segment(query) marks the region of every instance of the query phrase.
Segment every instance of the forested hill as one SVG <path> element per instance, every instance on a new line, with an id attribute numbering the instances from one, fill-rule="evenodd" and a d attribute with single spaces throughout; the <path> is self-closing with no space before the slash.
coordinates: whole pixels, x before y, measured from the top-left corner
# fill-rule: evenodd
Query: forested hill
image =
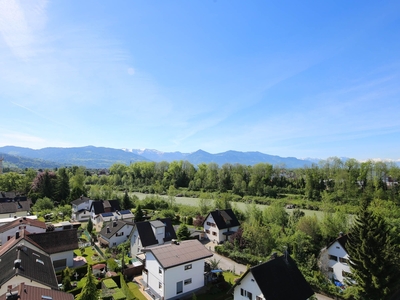
<path id="1" fill-rule="evenodd" d="M 163 152 L 155 150 L 126 150 L 92 146 L 69 148 L 58 148 L 52 147 L 35 150 L 34 149 L 11 146 L 0 147 L 0 156 L 3 154 L 6 163 L 12 161 L 19 161 L 15 165 L 21 168 L 35 167 L 42 162 L 41 168 L 76 165 L 83 166 L 90 168 L 108 168 L 115 163 L 120 163 L 129 164 L 133 162 L 144 161 L 154 161 L 156 162 L 165 161 L 169 162 L 173 161 L 186 160 L 195 165 L 213 162 L 221 166 L 226 163 L 250 165 L 254 165 L 258 163 L 268 163 L 274 165 L 284 165 L 288 168 L 300 168 L 311 165 L 312 161 L 298 159 L 293 157 L 286 158 L 282 157 L 265 154 L 258 152 L 249 152 L 229 151 L 217 154 L 213 154 L 200 150 L 192 153 L 170 152 Z"/>

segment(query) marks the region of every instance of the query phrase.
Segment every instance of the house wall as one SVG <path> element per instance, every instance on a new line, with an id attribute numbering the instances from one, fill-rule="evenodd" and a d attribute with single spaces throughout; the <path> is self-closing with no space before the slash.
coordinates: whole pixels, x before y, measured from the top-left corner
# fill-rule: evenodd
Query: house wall
<path id="1" fill-rule="evenodd" d="M 143 276 L 144 280 L 147 280 L 147 285 L 161 295 L 165 300 L 177 298 L 182 298 L 190 294 L 196 290 L 204 286 L 204 258 L 193 262 L 187 263 L 166 269 L 162 269 L 161 275 L 159 269 L 160 265 L 151 252 L 146 252 L 146 263 L 147 275 Z M 182 281 L 182 293 L 177 294 L 177 282 L 179 282 Z M 185 280 L 187 280 L 191 278 L 191 283 L 185 284 Z M 185 266 L 191 265 L 190 269 L 185 270 Z M 160 283 L 162 284 L 160 290 Z"/>
<path id="2" fill-rule="evenodd" d="M 29 225 L 27 224 L 21 223 L 10 229 L 4 232 L 0 233 L 0 237 L 1 245 L 4 245 L 7 241 L 10 238 L 15 236 L 16 232 L 25 229 L 30 233 L 42 233 L 46 231 L 46 230 L 47 229 Z"/>
<path id="3" fill-rule="evenodd" d="M 251 272 L 250 272 L 241 280 L 240 284 L 235 287 L 233 295 L 234 295 L 234 300 L 256 300 L 256 297 L 264 298 L 263 294 L 262 293 Z M 249 293 L 249 291 L 251 294 L 251 299 Z M 242 288 L 243 290 L 244 293 L 242 293 Z"/>
<path id="4" fill-rule="evenodd" d="M 165 231 L 165 226 L 160 227 L 156 227 L 152 226 L 152 229 L 155 236 L 157 240 L 159 245 L 160 245 L 164 243 Z"/>
<path id="5" fill-rule="evenodd" d="M 344 279 L 343 272 L 351 273 L 350 268 L 350 267 L 348 263 L 343 261 L 343 259 L 341 262 L 341 258 L 347 259 L 348 261 L 349 257 L 347 253 L 340 244 L 340 243 L 336 241 L 336 242 L 331 245 L 327 250 L 328 250 L 328 255 L 331 257 L 328 257 L 328 261 L 329 267 L 333 269 L 333 272 L 330 272 L 330 276 L 338 280 L 343 283 L 344 283 Z"/>
<path id="6" fill-rule="evenodd" d="M 107 239 L 107 238 L 103 236 L 101 237 L 109 242 L 109 247 L 117 246 L 122 243 L 126 241 L 128 239 L 131 232 L 133 226 L 132 226 L 128 224 L 124 226 L 118 231 L 118 234 L 123 233 L 123 235 L 117 236 L 117 233 L 113 235 L 110 239 Z M 112 224 L 109 225 L 112 226 Z"/>
<path id="7" fill-rule="evenodd" d="M 18 211 L 16 212 L 10 213 L 6 213 L 0 214 L 0 219 L 7 218 L 22 217 L 27 216 L 28 211 Z"/>
<path id="8" fill-rule="evenodd" d="M 211 241 L 219 242 L 220 241 L 220 237 L 219 230 L 216 226 L 215 222 L 211 214 L 209 214 L 207 218 L 204 222 L 204 231 L 208 239 Z M 215 226 L 209 225 L 207 223 L 215 224 Z"/>
<path id="9" fill-rule="evenodd" d="M 73 267 L 73 260 L 74 254 L 72 250 L 70 251 L 66 251 L 58 253 L 51 254 L 50 257 L 52 262 L 63 259 L 66 259 L 66 263 L 68 267 Z"/>
<path id="10" fill-rule="evenodd" d="M 236 232 L 239 228 L 239 226 L 232 227 L 223 229 L 220 230 L 216 225 L 214 220 L 211 214 L 210 213 L 204 223 L 204 231 L 207 237 L 210 241 L 214 241 L 218 243 L 224 241 L 228 238 L 222 233 L 229 231 L 234 231 Z M 207 226 L 207 222 L 213 224 L 216 226 L 208 225 Z M 209 233 L 206 233 L 208 229 Z"/>
<path id="11" fill-rule="evenodd" d="M 29 283 L 30 287 L 31 286 L 39 287 L 47 289 L 51 289 L 51 288 L 45 285 L 40 283 L 22 276 L 15 276 L 0 286 L 0 295 L 2 295 L 6 293 L 9 285 L 12 285 L 12 287 L 16 287 L 18 285 L 22 283 Z"/>
<path id="12" fill-rule="evenodd" d="M 142 245 L 140 237 L 137 229 L 135 228 L 132 234 L 131 235 L 131 256 L 133 258 L 137 256 L 138 254 L 143 252 L 142 249 L 143 248 Z"/>

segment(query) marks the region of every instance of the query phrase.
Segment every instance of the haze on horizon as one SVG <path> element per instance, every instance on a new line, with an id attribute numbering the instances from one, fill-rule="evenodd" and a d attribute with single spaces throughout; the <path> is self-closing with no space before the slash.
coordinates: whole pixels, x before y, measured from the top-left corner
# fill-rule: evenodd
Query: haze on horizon
<path id="1" fill-rule="evenodd" d="M 115 148 L 154 149 L 166 152 L 178 151 L 188 153 L 201 149 L 210 153 L 221 153 L 229 150 L 254 151 L 285 157 L 312 158 L 347 157 L 359 159 L 400 159 L 400 79 L 400 1 L 301 1 L 281 1 L 277 2 L 225 0 L 185 1 L 116 1 L 110 2 L 63 0 L 56 1 L 36 0 L 25 1 L 0 0 L 0 108 L 2 119 L 0 126 L 0 146 L 12 145 L 37 149 L 48 147 L 76 147 L 90 145 Z"/>

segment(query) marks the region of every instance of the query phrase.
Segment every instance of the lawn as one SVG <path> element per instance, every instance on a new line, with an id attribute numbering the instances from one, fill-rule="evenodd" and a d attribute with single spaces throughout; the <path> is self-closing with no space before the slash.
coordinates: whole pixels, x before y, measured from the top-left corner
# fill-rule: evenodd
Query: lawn
<path id="1" fill-rule="evenodd" d="M 207 292 L 196 295 L 197 300 L 223 300 L 232 299 L 232 295 L 228 294 L 228 293 L 230 289 L 233 285 L 235 279 L 241 277 L 229 272 L 223 272 L 224 281 L 217 284 L 209 283 L 206 288 Z"/>
<path id="2" fill-rule="evenodd" d="M 127 284 L 129 289 L 135 297 L 136 299 L 141 300 L 147 300 L 147 299 L 142 293 L 139 289 L 139 286 L 136 284 L 132 282 L 128 282 Z"/>
<path id="3" fill-rule="evenodd" d="M 97 263 L 100 261 L 102 261 L 102 258 L 95 249 L 90 246 L 84 248 L 83 247 L 84 251 L 83 254 L 80 249 L 76 249 L 74 250 L 74 254 L 78 256 L 84 256 L 88 264 L 92 265 Z"/>

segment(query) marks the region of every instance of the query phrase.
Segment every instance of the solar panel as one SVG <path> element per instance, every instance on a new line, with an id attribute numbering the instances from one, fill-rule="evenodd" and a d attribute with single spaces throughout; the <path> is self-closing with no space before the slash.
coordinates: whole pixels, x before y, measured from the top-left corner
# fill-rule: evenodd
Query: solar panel
<path id="1" fill-rule="evenodd" d="M 125 214 L 129 214 L 132 212 L 129 210 L 122 210 L 124 211 L 120 211 L 120 214 L 124 215 Z"/>
<path id="2" fill-rule="evenodd" d="M 104 217 L 112 217 L 113 215 L 113 213 L 112 212 L 109 212 L 105 213 L 100 214 Z"/>

